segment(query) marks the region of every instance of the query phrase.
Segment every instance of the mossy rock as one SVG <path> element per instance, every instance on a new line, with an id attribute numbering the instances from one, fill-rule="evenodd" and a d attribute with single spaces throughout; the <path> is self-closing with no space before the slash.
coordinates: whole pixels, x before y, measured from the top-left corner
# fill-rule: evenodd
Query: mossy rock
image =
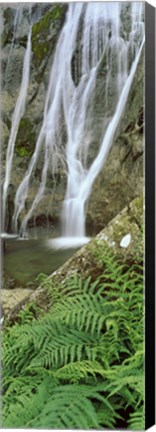
<path id="1" fill-rule="evenodd" d="M 17 136 L 16 145 L 16 149 L 15 147 L 16 153 L 17 155 L 22 157 L 31 156 L 33 153 L 36 141 L 36 134 L 34 128 L 34 126 L 29 119 L 30 118 L 23 117 L 20 122 L 20 124 Z"/>
<path id="2" fill-rule="evenodd" d="M 38 22 L 34 24 L 32 31 L 32 39 L 33 63 L 36 69 L 39 67 L 44 59 L 48 59 L 51 54 L 53 49 L 52 42 L 54 42 L 58 35 L 58 31 L 61 27 L 63 17 L 66 9 L 66 5 L 62 4 L 57 4 L 52 6 L 50 11 L 46 12 L 42 19 Z"/>
<path id="3" fill-rule="evenodd" d="M 13 35 L 13 26 L 15 13 L 15 9 L 11 8 L 12 7 L 3 8 L 3 4 L 2 7 L 3 15 L 4 29 L 2 33 L 1 38 L 2 47 L 6 45 L 7 43 L 11 43 Z"/>
<path id="4" fill-rule="evenodd" d="M 143 122 L 144 104 L 144 49 L 143 49 L 137 69 L 137 73 L 135 75 L 130 91 L 129 95 L 124 114 L 121 120 L 120 127 L 120 131 L 126 133 L 134 129 L 137 121 L 139 126 L 141 126 L 141 122 Z M 141 131 L 142 133 L 142 128 Z"/>
<path id="5" fill-rule="evenodd" d="M 0 120 L 0 127 L 1 141 L 3 148 L 4 146 L 5 144 L 6 146 L 9 136 L 9 131 L 6 123 L 1 119 Z"/>

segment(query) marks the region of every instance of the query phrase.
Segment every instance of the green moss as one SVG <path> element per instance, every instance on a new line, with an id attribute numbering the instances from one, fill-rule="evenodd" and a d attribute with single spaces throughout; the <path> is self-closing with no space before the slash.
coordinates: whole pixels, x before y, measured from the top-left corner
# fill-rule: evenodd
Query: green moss
<path id="1" fill-rule="evenodd" d="M 132 203 L 130 207 L 130 215 L 132 215 L 134 221 L 135 219 L 136 221 L 140 227 L 143 225 L 143 209 L 144 199 L 143 195 L 141 196 L 136 198 Z"/>
<path id="2" fill-rule="evenodd" d="M 17 155 L 18 155 L 22 157 L 29 156 L 31 156 L 34 150 L 34 148 L 36 140 L 36 134 L 34 130 L 34 126 L 27 117 L 23 117 L 20 122 L 20 124 L 17 136 L 16 145 L 16 150 L 15 148 Z"/>
<path id="3" fill-rule="evenodd" d="M 28 151 L 29 150 L 24 147 L 18 147 L 20 148 L 16 149 L 16 152 L 18 156 L 25 157 L 30 155 L 32 154 Z"/>
<path id="4" fill-rule="evenodd" d="M 35 67 L 39 67 L 41 63 L 42 60 L 50 55 L 52 46 L 51 45 L 51 41 L 54 35 L 54 34 L 51 30 L 51 25 L 54 24 L 54 21 L 59 21 L 62 17 L 65 9 L 64 5 L 54 5 L 51 10 L 47 12 L 44 16 L 39 22 L 34 24 L 32 32 L 32 40 L 33 62 L 35 66 Z"/>
<path id="5" fill-rule="evenodd" d="M 39 22 L 34 24 L 32 33 L 33 39 L 36 35 L 37 37 L 40 32 L 42 32 L 41 33 L 49 30 L 50 24 L 51 24 L 51 20 L 58 19 L 62 16 L 63 9 L 62 6 L 58 5 L 55 6 L 51 9 L 53 10 L 48 11 Z"/>

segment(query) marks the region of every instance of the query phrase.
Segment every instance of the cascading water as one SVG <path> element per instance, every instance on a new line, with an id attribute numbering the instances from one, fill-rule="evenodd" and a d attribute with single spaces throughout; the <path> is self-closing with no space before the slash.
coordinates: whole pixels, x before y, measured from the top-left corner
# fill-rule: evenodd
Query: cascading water
<path id="1" fill-rule="evenodd" d="M 125 4 L 120 2 L 91 3 L 70 3 L 67 14 L 65 23 L 62 29 L 56 48 L 53 64 L 51 69 L 48 89 L 45 104 L 42 126 L 37 141 L 35 150 L 24 178 L 18 188 L 15 197 L 15 209 L 13 217 L 13 225 L 15 232 L 17 229 L 19 216 L 24 208 L 29 191 L 30 182 L 35 170 L 41 151 L 44 150 L 44 159 L 41 182 L 33 202 L 22 221 L 20 230 L 23 237 L 27 236 L 27 224 L 44 195 L 49 169 L 54 175 L 59 161 L 67 165 L 67 184 L 65 197 L 62 210 L 62 237 L 58 240 L 53 240 L 53 246 L 61 245 L 68 246 L 84 243 L 88 240 L 85 236 L 85 206 L 91 192 L 93 184 L 105 162 L 123 113 L 141 54 L 144 41 L 143 2 L 135 2 L 130 5 L 130 11 L 131 27 L 126 35 L 124 34 L 121 17 L 124 13 Z M 98 72 L 101 67 L 103 59 L 107 60 L 107 72 L 105 88 L 105 112 L 103 137 L 93 161 L 88 163 L 92 132 L 90 118 L 92 99 L 96 89 Z M 115 80 L 116 103 L 112 114 L 107 108 L 108 90 L 112 77 L 115 73 Z M 66 136 L 66 144 L 62 143 L 60 131 L 63 123 L 65 124 Z"/>
<path id="2" fill-rule="evenodd" d="M 6 207 L 10 177 L 12 168 L 13 157 L 15 144 L 18 130 L 20 121 L 25 111 L 26 100 L 29 81 L 30 66 L 31 56 L 31 28 L 28 36 L 27 47 L 25 52 L 23 64 L 22 79 L 18 98 L 16 104 L 12 119 L 11 130 L 7 149 L 6 162 L 6 167 L 4 183 L 3 190 L 3 221 L 5 221 L 6 213 Z"/>

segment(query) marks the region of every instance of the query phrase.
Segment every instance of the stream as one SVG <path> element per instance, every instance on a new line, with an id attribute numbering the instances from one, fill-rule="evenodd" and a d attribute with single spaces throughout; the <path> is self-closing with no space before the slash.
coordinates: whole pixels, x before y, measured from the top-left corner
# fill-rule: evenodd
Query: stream
<path id="1" fill-rule="evenodd" d="M 5 240 L 5 252 L 3 257 L 3 261 L 4 279 L 3 287 L 6 288 L 6 279 L 7 279 L 9 285 L 9 279 L 11 284 L 7 288 L 24 287 L 36 288 L 39 284 L 39 281 L 35 278 L 41 273 L 49 275 L 57 269 L 67 261 L 73 254 L 77 249 L 69 248 L 71 249 L 63 249 L 56 250 L 53 248 L 49 247 L 45 240 L 41 238 L 37 240 L 32 239 L 26 240 L 21 240 L 17 239 L 13 240 Z"/>

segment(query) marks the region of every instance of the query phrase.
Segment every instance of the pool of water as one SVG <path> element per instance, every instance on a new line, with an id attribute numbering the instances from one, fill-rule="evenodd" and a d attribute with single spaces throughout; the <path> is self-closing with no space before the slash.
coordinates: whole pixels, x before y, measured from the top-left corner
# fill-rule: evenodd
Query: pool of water
<path id="1" fill-rule="evenodd" d="M 53 250 L 55 249 L 49 247 L 44 239 L 36 240 L 24 240 L 12 239 L 11 241 L 6 239 L 5 244 L 5 252 L 3 256 L 3 262 L 2 264 L 4 272 L 7 276 L 15 281 L 14 285 L 17 286 L 24 287 L 29 285 L 29 283 L 33 283 L 34 287 L 38 285 L 38 282 L 34 280 L 40 273 L 44 273 L 50 275 L 54 271 L 60 267 L 66 261 L 71 257 L 78 248 Z"/>

